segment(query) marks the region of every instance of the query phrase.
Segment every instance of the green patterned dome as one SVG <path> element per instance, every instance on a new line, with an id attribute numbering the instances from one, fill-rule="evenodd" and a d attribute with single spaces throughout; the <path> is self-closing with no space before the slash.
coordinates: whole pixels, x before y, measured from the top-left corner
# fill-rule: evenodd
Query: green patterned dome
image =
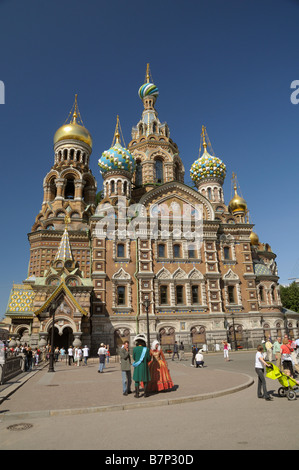
<path id="1" fill-rule="evenodd" d="M 224 180 L 226 175 L 226 166 L 219 157 L 211 156 L 206 150 L 203 155 L 197 160 L 192 164 L 190 172 L 191 179 L 196 182 L 204 180 L 208 178 L 215 177 Z"/>

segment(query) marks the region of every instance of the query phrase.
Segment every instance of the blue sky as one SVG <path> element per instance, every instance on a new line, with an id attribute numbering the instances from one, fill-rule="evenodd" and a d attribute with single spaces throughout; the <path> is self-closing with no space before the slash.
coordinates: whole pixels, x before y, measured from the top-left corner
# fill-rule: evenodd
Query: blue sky
<path id="1" fill-rule="evenodd" d="M 299 79 L 299 0 L 153 0 L 149 2 L 133 0 L 50 0 L 0 0 L 0 79 L 5 85 L 5 104 L 0 106 L 1 169 L 1 222 L 0 319 L 4 314 L 13 282 L 21 282 L 26 278 L 29 259 L 29 245 L 27 234 L 41 208 L 43 194 L 42 181 L 53 164 L 53 135 L 68 116 L 76 92 L 83 122 L 94 138 L 91 168 L 101 190 L 102 180 L 98 170 L 97 161 L 103 151 L 111 146 L 118 113 L 126 144 L 130 141 L 131 128 L 139 121 L 143 107 L 137 93 L 144 80 L 146 65 L 149 61 L 154 83 L 158 86 L 160 94 L 156 106 L 161 122 L 168 121 L 172 138 L 177 144 L 186 169 L 185 182 L 190 183 L 189 169 L 198 156 L 201 126 L 205 125 L 215 153 L 228 166 L 224 190 L 226 204 L 231 199 L 231 174 L 235 171 L 243 195 L 249 207 L 250 218 L 261 241 L 270 244 L 277 257 L 280 282 L 285 285 L 290 277 L 299 276 L 298 221 L 298 189 L 299 106 L 291 103 L 291 82 Z"/>

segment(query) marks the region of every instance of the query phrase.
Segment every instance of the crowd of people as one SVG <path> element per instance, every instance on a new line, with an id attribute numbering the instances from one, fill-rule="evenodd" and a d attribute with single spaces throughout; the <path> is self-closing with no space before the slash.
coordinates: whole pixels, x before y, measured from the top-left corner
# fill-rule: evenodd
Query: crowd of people
<path id="1" fill-rule="evenodd" d="M 262 344 L 258 345 L 255 360 L 255 370 L 258 377 L 257 398 L 263 398 L 269 401 L 273 399 L 270 395 L 267 390 L 264 372 L 264 367 L 271 367 L 271 362 L 276 362 L 276 366 L 286 375 L 295 379 L 299 373 L 299 364 L 298 360 L 299 348 L 299 338 L 295 340 L 286 335 L 282 338 L 278 336 L 274 343 L 270 337 L 262 341 Z"/>

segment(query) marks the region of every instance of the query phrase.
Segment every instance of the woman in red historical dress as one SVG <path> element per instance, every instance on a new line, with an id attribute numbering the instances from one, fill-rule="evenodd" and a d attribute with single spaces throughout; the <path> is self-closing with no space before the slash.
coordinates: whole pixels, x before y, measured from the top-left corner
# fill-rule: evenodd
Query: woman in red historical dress
<path id="1" fill-rule="evenodd" d="M 148 391 L 153 392 L 157 392 L 172 389 L 174 385 L 169 372 L 166 360 L 162 351 L 160 345 L 158 341 L 154 341 L 151 348 L 150 353 L 152 359 L 149 365 L 150 374 L 151 380 L 148 386 Z"/>

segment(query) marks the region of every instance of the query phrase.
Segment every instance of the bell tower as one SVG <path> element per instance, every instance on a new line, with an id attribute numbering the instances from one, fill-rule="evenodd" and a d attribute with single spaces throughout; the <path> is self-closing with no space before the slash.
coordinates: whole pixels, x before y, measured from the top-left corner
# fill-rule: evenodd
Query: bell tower
<path id="1" fill-rule="evenodd" d="M 161 123 L 159 119 L 155 104 L 159 94 L 158 89 L 152 80 L 149 65 L 147 63 L 145 82 L 139 89 L 139 96 L 143 103 L 144 108 L 141 119 L 136 126 L 132 130 L 132 139 L 128 146 L 128 150 L 132 153 L 136 161 L 136 169 L 133 181 L 134 188 L 133 195 L 134 199 L 138 200 L 145 192 L 150 190 L 159 185 L 172 181 L 184 182 L 184 167 L 180 157 L 177 145 L 171 140 L 169 128 L 166 122 Z"/>
<path id="2" fill-rule="evenodd" d="M 31 252 L 28 275 L 42 276 L 51 262 L 64 229 L 64 222 L 66 215 L 69 219 L 69 229 L 73 244 L 74 237 L 79 239 L 86 238 L 89 228 L 89 219 L 95 210 L 97 183 L 89 167 L 89 161 L 92 150 L 92 139 L 90 134 L 83 124 L 78 105 L 77 94 L 75 100 L 68 117 L 64 124 L 57 130 L 54 136 L 54 164 L 45 177 L 43 183 L 44 192 L 41 210 L 37 216 L 28 237 L 31 245 Z M 89 274 L 89 268 L 84 264 L 85 276 Z"/>

